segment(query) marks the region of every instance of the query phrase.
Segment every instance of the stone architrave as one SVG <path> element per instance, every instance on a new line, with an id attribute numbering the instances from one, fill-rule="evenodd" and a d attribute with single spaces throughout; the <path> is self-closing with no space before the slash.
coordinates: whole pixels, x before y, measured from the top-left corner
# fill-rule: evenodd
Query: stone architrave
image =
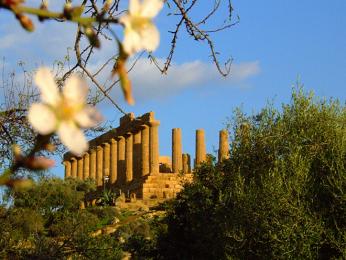
<path id="1" fill-rule="evenodd" d="M 77 160 L 77 177 L 81 180 L 83 180 L 83 157 L 79 158 Z"/>
<path id="2" fill-rule="evenodd" d="M 186 173 L 190 173 L 191 171 L 191 162 L 190 155 L 186 153 L 187 154 L 183 154 L 182 156 L 183 166 L 183 172 Z"/>
<path id="3" fill-rule="evenodd" d="M 89 170 L 90 160 L 90 156 L 88 152 L 86 153 L 85 154 L 83 158 L 83 180 L 87 180 L 88 179 L 90 174 Z"/>
<path id="4" fill-rule="evenodd" d="M 63 163 L 65 167 L 65 178 L 71 177 L 71 162 L 69 161 L 64 161 Z"/>
<path id="5" fill-rule="evenodd" d="M 124 184 L 126 179 L 125 166 L 125 139 L 123 136 L 119 136 L 118 139 L 118 177 L 117 175 L 118 179 L 117 182 L 120 184 Z"/>
<path id="6" fill-rule="evenodd" d="M 228 137 L 228 133 L 226 129 L 224 129 L 219 132 L 219 145 L 218 158 L 218 162 L 222 162 L 224 160 L 229 158 L 229 148 Z"/>
<path id="7" fill-rule="evenodd" d="M 176 128 L 172 129 L 172 165 L 173 173 L 178 173 L 182 171 L 183 170 L 182 157 L 182 141 L 181 128 Z"/>
<path id="8" fill-rule="evenodd" d="M 145 125 L 142 125 L 141 136 L 141 176 L 145 176 L 145 175 L 149 174 L 150 170 L 150 163 L 149 140 L 149 126 Z"/>
<path id="9" fill-rule="evenodd" d="M 133 136 L 130 132 L 126 134 L 126 150 L 125 154 L 126 168 L 126 182 L 129 182 L 133 180 Z"/>
<path id="10" fill-rule="evenodd" d="M 104 143 L 103 146 L 103 176 L 110 176 L 110 144 L 108 143 Z"/>
<path id="11" fill-rule="evenodd" d="M 139 131 L 133 135 L 133 179 L 135 179 L 140 178 L 141 174 L 141 132 Z"/>
<path id="12" fill-rule="evenodd" d="M 97 151 L 96 158 L 96 185 L 98 186 L 102 186 L 103 184 L 103 147 L 100 145 L 98 145 L 96 151 Z"/>
<path id="13" fill-rule="evenodd" d="M 196 160 L 195 158 L 196 166 L 197 166 L 203 162 L 207 161 L 206 160 L 206 153 L 205 138 L 205 134 L 203 129 L 197 129 L 196 132 Z"/>
<path id="14" fill-rule="evenodd" d="M 115 184 L 117 180 L 117 171 L 118 155 L 117 146 L 117 142 L 116 140 L 112 138 L 110 144 L 110 182 L 111 184 Z"/>
<path id="15" fill-rule="evenodd" d="M 71 160 L 72 161 L 71 164 L 72 164 L 71 169 L 71 177 L 76 178 L 77 176 L 77 161 L 75 157 L 71 158 Z"/>
<path id="16" fill-rule="evenodd" d="M 90 171 L 89 177 L 94 180 L 96 180 L 96 156 L 97 158 L 96 154 L 96 152 L 97 154 L 96 149 L 92 149 L 90 152 L 90 163 L 89 167 Z"/>
<path id="17" fill-rule="evenodd" d="M 154 174 L 154 175 L 159 173 L 159 140 L 158 127 L 160 123 L 159 121 L 153 121 L 149 123 L 150 127 L 149 130 L 150 136 L 149 140 L 150 146 L 149 145 L 150 159 L 150 174 Z"/>

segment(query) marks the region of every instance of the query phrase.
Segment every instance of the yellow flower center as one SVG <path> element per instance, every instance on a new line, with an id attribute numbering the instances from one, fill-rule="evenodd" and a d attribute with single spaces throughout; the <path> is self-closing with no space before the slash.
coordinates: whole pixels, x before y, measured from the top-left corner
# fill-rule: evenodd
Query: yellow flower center
<path id="1" fill-rule="evenodd" d="M 55 112 L 59 120 L 70 120 L 74 118 L 75 114 L 83 108 L 83 105 L 81 104 L 74 104 L 65 99 L 62 99 L 59 106 L 55 108 Z"/>
<path id="2" fill-rule="evenodd" d="M 131 26 L 134 30 L 139 31 L 143 29 L 149 25 L 151 21 L 150 19 L 145 17 L 139 16 L 132 16 L 131 19 Z"/>

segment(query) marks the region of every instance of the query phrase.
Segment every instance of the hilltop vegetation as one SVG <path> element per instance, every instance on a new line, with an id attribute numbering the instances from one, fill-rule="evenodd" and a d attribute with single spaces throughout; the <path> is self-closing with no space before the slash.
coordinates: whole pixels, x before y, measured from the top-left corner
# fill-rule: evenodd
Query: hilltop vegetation
<path id="1" fill-rule="evenodd" d="M 155 244 L 149 241 L 150 249 L 144 252 L 137 252 L 137 256 L 148 255 L 162 259 L 339 259 L 346 258 L 346 107 L 337 101 L 318 100 L 312 95 L 304 95 L 301 89 L 293 93 L 291 104 L 283 105 L 280 112 L 270 106 L 263 109 L 255 116 L 246 116 L 240 111 L 236 112 L 231 131 L 232 137 L 230 158 L 219 165 L 205 164 L 196 171 L 194 182 L 186 187 L 168 207 L 167 216 L 161 223 L 164 227 L 157 233 Z"/>
<path id="2" fill-rule="evenodd" d="M 186 186 L 176 199 L 162 205 L 166 215 L 144 216 L 133 218 L 132 213 L 118 211 L 107 206 L 78 209 L 86 193 L 94 189 L 93 185 L 74 181 L 44 180 L 30 190 L 11 193 L 11 202 L 0 210 L 0 256 L 5 259 L 28 258 L 54 258 L 63 259 L 71 256 L 80 259 L 121 259 L 123 252 L 130 252 L 133 259 L 346 259 L 346 106 L 334 100 L 319 100 L 312 95 L 306 95 L 300 89 L 293 93 L 291 103 L 285 104 L 278 110 L 269 105 L 255 115 L 248 116 L 238 110 L 230 124 L 230 158 L 219 164 L 212 162 L 203 165 L 195 171 L 194 182 Z M 112 234 L 90 235 L 102 226 L 109 225 L 117 218 L 122 221 L 132 217 L 133 221 L 128 221 Z"/>
<path id="3" fill-rule="evenodd" d="M 80 209 L 80 205 L 83 200 L 86 193 L 95 189 L 94 184 L 69 179 L 65 181 L 58 179 L 44 179 L 29 189 L 24 191 L 13 191 L 9 194 L 11 201 L 9 208 L 1 208 L 0 219 L 1 224 L 0 235 L 0 258 L 5 259 L 64 259 L 70 257 L 81 259 L 121 259 L 122 254 L 118 242 L 108 235 L 91 236 L 93 233 L 103 225 L 110 224 L 119 213 L 112 208 L 108 207 L 101 207 L 89 208 L 85 210 Z"/>

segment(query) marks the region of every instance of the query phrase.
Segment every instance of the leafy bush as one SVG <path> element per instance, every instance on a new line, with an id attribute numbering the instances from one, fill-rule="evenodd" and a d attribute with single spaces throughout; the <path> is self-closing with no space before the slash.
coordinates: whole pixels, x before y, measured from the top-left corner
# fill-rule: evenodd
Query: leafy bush
<path id="1" fill-rule="evenodd" d="M 119 216 L 119 214 L 115 208 L 113 207 L 107 206 L 103 206 L 101 207 L 90 207 L 86 209 L 89 212 L 96 216 L 99 220 L 98 228 L 99 227 L 100 227 L 111 224 L 114 222 L 115 218 Z"/>
<path id="2" fill-rule="evenodd" d="M 292 103 L 283 106 L 280 112 L 269 105 L 256 115 L 248 116 L 238 110 L 232 123 L 230 153 L 230 159 L 216 165 L 206 164 L 197 169 L 194 183 L 187 185 L 172 205 L 165 220 L 168 230 L 157 238 L 158 258 L 169 259 L 292 259 L 333 259 L 346 258 L 346 107 L 341 105 L 338 101 L 316 100 L 312 94 L 306 96 L 300 88 L 292 94 Z"/>
<path id="3" fill-rule="evenodd" d="M 77 180 L 44 179 L 27 190 L 16 191 L 9 194 L 12 198 L 7 208 L 0 207 L 0 259 L 63 259 L 67 258 L 80 259 L 122 259 L 122 250 L 117 240 L 113 236 L 101 234 L 94 235 L 96 230 L 100 227 L 111 222 L 114 218 L 116 213 L 114 209 L 109 207 L 101 207 L 96 210 L 89 209 L 80 209 L 80 202 L 84 200 L 84 195 L 95 188 L 90 183 Z"/>
<path id="4" fill-rule="evenodd" d="M 109 189 L 104 189 L 106 190 L 103 190 L 97 203 L 98 205 L 105 206 L 115 206 L 116 203 L 115 203 L 118 196 L 117 195 L 113 190 Z"/>

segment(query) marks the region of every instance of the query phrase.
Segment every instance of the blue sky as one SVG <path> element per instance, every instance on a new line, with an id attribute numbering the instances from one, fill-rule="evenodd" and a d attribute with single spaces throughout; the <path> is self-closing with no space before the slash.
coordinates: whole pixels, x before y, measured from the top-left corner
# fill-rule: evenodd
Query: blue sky
<path id="1" fill-rule="evenodd" d="M 234 109 L 241 105 L 246 112 L 258 111 L 269 100 L 274 99 L 277 106 L 284 102 L 289 102 L 292 87 L 298 80 L 304 85 L 306 90 L 313 90 L 319 97 L 336 97 L 345 103 L 346 63 L 346 0 L 320 1 L 281 1 L 267 0 L 261 1 L 233 0 L 235 14 L 240 15 L 240 23 L 231 29 L 215 35 L 216 48 L 221 54 L 221 60 L 225 60 L 231 55 L 234 60 L 231 75 L 224 80 L 217 72 L 211 61 L 208 50 L 204 44 L 199 44 L 182 33 L 179 38 L 173 65 L 167 76 L 162 76 L 142 58 L 135 72 L 131 74 L 136 101 L 136 105 L 132 107 L 124 103 L 119 93 L 115 92 L 115 98 L 125 110 L 139 115 L 149 111 L 155 111 L 157 118 L 161 121 L 160 132 L 160 150 L 162 155 L 170 155 L 171 145 L 171 128 L 181 127 L 183 134 L 183 151 L 194 155 L 195 129 L 205 128 L 208 153 L 213 151 L 218 145 L 218 131 L 222 128 Z M 33 68 L 41 64 L 48 65 L 65 55 L 67 46 L 72 46 L 74 25 L 70 24 L 63 25 L 52 22 L 38 24 L 37 32 L 30 34 L 23 31 L 12 16 L 0 10 L 0 57 L 6 57 L 7 68 L 14 68 L 18 60 L 24 60 L 28 67 Z M 157 58 L 162 59 L 166 57 L 170 40 L 167 31 L 174 29 L 175 21 L 165 16 L 168 10 L 164 10 L 156 20 L 161 33 L 161 45 L 155 53 Z M 121 115 L 108 102 L 99 105 L 108 120 L 118 120 Z M 114 51 L 115 45 L 105 42 L 103 47 L 94 61 L 95 65 Z M 208 9 L 213 1 L 201 0 L 202 4 L 195 16 Z M 62 170 L 60 166 L 54 171 L 58 176 L 62 176 Z M 221 14 L 212 24 L 220 24 L 222 20 Z"/>

